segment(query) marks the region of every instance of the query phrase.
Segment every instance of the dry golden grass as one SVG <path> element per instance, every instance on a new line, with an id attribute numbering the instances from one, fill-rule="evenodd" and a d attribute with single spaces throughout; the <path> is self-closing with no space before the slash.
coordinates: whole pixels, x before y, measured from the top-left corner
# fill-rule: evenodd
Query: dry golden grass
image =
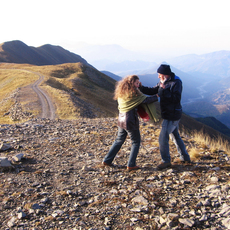
<path id="1" fill-rule="evenodd" d="M 45 81 L 40 85 L 51 97 L 54 101 L 56 106 L 56 113 L 58 118 L 63 119 L 77 119 L 80 115 L 80 108 L 75 107 L 69 93 L 70 92 L 80 96 L 81 100 L 83 100 L 99 108 L 103 111 L 108 111 L 108 113 L 104 112 L 104 114 L 110 116 L 115 114 L 114 109 L 115 102 L 113 100 L 112 102 L 113 92 L 104 89 L 90 81 L 88 77 L 84 72 L 84 66 L 80 63 L 70 63 L 54 66 L 40 66 L 26 67 L 31 68 L 35 71 L 41 73 L 45 76 Z"/>
<path id="2" fill-rule="evenodd" d="M 77 110 L 74 106 L 72 101 L 70 99 L 69 94 L 68 94 L 62 90 L 57 89 L 52 87 L 48 85 L 43 85 L 42 87 L 54 101 L 55 103 L 56 112 L 56 116 L 61 119 L 68 119 L 73 120 L 71 119 L 75 119 L 80 115 L 75 111 Z"/>
<path id="3" fill-rule="evenodd" d="M 191 160 L 194 160 L 200 158 L 201 156 L 200 151 L 195 147 L 193 147 L 189 149 L 189 154 L 191 158 Z"/>
<path id="4" fill-rule="evenodd" d="M 76 109 L 73 104 L 70 98 L 70 96 L 67 92 L 73 88 L 72 80 L 79 75 L 83 74 L 82 73 L 80 66 L 82 64 L 78 63 L 74 63 L 76 64 L 65 64 L 56 66 L 50 65 L 52 66 L 37 66 L 27 67 L 27 69 L 31 69 L 36 72 L 38 72 L 44 75 L 45 76 L 45 80 L 44 81 L 40 86 L 52 99 L 55 105 L 56 111 L 56 116 L 61 119 L 76 119 L 79 115 L 76 111 Z M 65 71 L 67 68 L 67 70 L 71 69 L 71 71 Z M 60 71 L 60 77 L 57 76 Z M 65 73 L 65 77 L 64 78 L 63 73 Z M 73 74 L 73 70 L 75 71 Z M 53 77 L 53 75 L 55 76 L 57 77 Z"/>
<path id="5" fill-rule="evenodd" d="M 10 108 L 14 105 L 15 101 L 13 100 L 12 96 L 16 91 L 19 88 L 29 85 L 34 82 L 38 79 L 38 76 L 32 73 L 25 70 L 19 69 L 21 70 L 15 69 L 2 69 L 0 67 L 0 117 L 0 123 L 14 123 L 9 118 L 4 116 L 4 114 L 8 112 Z"/>
<path id="6" fill-rule="evenodd" d="M 212 152 L 215 152 L 217 150 L 221 150 L 227 153 L 228 154 L 230 154 L 230 145 L 228 141 L 227 140 L 223 140 L 223 138 L 219 136 L 216 138 L 211 138 L 211 137 L 207 135 L 202 132 L 200 132 L 195 131 L 192 135 L 193 140 L 197 143 L 201 145 L 199 146 L 205 149 L 209 148 Z"/>

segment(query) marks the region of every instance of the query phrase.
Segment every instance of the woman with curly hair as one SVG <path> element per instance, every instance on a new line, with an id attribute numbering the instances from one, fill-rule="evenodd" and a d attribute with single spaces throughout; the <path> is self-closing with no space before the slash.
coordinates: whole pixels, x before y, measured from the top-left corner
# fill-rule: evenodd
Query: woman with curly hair
<path id="1" fill-rule="evenodd" d="M 138 106 L 145 104 L 149 104 L 154 102 L 158 100 L 157 94 L 149 97 L 140 92 L 139 87 L 140 83 L 138 75 L 132 75 L 124 78 L 116 84 L 114 99 L 117 100 L 118 104 L 119 115 L 118 120 L 118 133 L 116 138 L 109 151 L 105 157 L 103 161 L 103 166 L 113 166 L 112 162 L 125 141 L 128 134 L 130 136 L 132 144 L 129 158 L 127 166 L 127 171 L 136 170 L 140 168 L 136 165 L 136 160 L 140 145 L 141 139 L 139 128 L 139 122 L 137 110 L 138 110 Z"/>

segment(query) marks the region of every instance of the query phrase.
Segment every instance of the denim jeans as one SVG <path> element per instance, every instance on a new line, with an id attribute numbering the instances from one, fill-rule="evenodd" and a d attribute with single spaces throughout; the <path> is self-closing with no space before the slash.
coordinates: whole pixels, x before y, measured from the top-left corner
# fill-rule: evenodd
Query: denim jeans
<path id="1" fill-rule="evenodd" d="M 126 139 L 127 135 L 129 135 L 132 143 L 131 150 L 127 166 L 129 167 L 133 167 L 136 166 L 136 161 L 137 155 L 139 151 L 141 139 L 140 134 L 139 128 L 138 130 L 126 130 L 122 128 L 118 127 L 118 132 L 117 137 L 111 147 L 109 151 L 105 157 L 103 161 L 109 164 L 111 164 L 115 157 L 118 152 L 122 146 Z"/>
<path id="2" fill-rule="evenodd" d="M 180 159 L 186 161 L 190 161 L 190 157 L 186 150 L 184 143 L 180 136 L 178 131 L 179 123 L 180 120 L 174 121 L 166 120 L 164 119 L 162 123 L 162 128 L 159 137 L 159 142 L 160 150 L 162 161 L 166 163 L 170 163 L 171 162 L 171 158 L 169 152 L 169 135 L 170 137 L 176 146 L 177 150 L 180 155 Z"/>

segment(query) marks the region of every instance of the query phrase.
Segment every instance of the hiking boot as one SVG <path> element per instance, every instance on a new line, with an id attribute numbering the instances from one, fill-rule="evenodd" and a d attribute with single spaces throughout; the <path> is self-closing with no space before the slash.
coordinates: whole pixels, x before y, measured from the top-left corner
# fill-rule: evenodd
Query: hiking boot
<path id="1" fill-rule="evenodd" d="M 102 162 L 103 165 L 106 166 L 113 167 L 115 166 L 111 163 Z"/>
<path id="2" fill-rule="evenodd" d="M 161 169 L 165 169 L 166 168 L 171 167 L 171 163 L 170 162 L 168 163 L 162 163 L 156 167 L 161 170 Z"/>
<path id="3" fill-rule="evenodd" d="M 129 171 L 141 169 L 140 168 L 139 166 L 135 166 L 133 167 L 127 167 L 128 172 Z"/>

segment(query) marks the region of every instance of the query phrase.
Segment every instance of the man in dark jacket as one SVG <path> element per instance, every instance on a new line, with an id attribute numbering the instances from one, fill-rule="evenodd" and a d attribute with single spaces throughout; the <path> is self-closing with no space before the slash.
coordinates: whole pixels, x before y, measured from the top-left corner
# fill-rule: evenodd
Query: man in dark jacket
<path id="1" fill-rule="evenodd" d="M 186 163 L 190 162 L 190 157 L 186 150 L 184 143 L 179 134 L 178 130 L 179 122 L 181 118 L 182 114 L 181 98 L 182 90 L 182 83 L 181 79 L 174 74 L 171 70 L 169 65 L 162 64 L 157 70 L 160 81 L 155 87 L 148 87 L 140 86 L 140 89 L 144 94 L 151 95 L 157 94 L 160 99 L 161 117 L 163 118 L 162 127 L 159 137 L 159 143 L 161 156 L 163 163 L 159 164 L 157 169 L 163 169 L 171 166 L 171 158 L 169 152 L 169 135 L 175 144 L 180 155 L 179 162 L 186 162 Z"/>

